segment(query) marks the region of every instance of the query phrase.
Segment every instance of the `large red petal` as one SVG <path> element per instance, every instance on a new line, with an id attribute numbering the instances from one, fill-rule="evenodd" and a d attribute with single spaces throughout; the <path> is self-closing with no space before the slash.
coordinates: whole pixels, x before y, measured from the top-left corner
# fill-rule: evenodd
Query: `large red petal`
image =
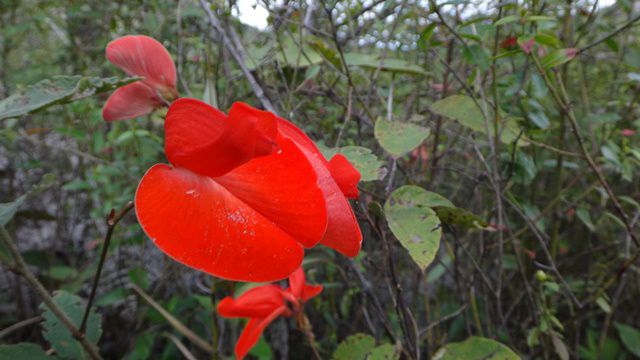
<path id="1" fill-rule="evenodd" d="M 286 304 L 282 295 L 283 289 L 276 285 L 265 285 L 252 288 L 244 293 L 236 299 L 230 297 L 226 297 L 220 301 L 217 308 L 220 315 L 227 318 L 248 317 L 260 318 L 266 317 L 276 309 Z"/>
<path id="2" fill-rule="evenodd" d="M 165 120 L 165 152 L 170 162 L 175 165 L 187 168 L 202 175 L 216 177 L 220 176 L 258 156 L 266 155 L 274 150 L 275 136 L 277 125 L 274 115 L 257 110 L 251 112 L 243 106 L 233 106 L 229 118 L 218 110 L 199 100 L 187 98 L 181 98 L 172 103 Z"/>
<path id="3" fill-rule="evenodd" d="M 232 193 L 284 230 L 305 247 L 311 247 L 315 245 L 322 239 L 327 227 L 327 211 L 322 191 L 318 186 L 318 178 L 312 166 L 303 153 L 290 139 L 282 137 L 278 140 L 280 150 L 272 155 L 256 158 L 215 180 Z"/>
<path id="4" fill-rule="evenodd" d="M 319 180 L 319 185 L 324 195 L 327 206 L 328 221 L 327 229 L 323 238 L 320 243 L 326 246 L 330 247 L 347 256 L 352 257 L 356 256 L 360 249 L 362 239 L 362 235 L 357 220 L 349 203 L 331 174 L 328 168 L 328 163 L 315 144 L 298 128 L 287 120 L 278 118 L 278 128 L 281 134 L 292 139 L 303 151 L 314 168 Z"/>
<path id="5" fill-rule="evenodd" d="M 263 216 L 211 179 L 181 168 L 173 168 L 164 164 L 157 164 L 146 173 L 138 187 L 135 199 L 135 206 L 138 219 L 144 231 L 161 250 L 179 262 L 218 277 L 238 281 L 267 282 L 285 278 L 301 264 L 304 254 L 302 247 L 291 237 Z"/>
<path id="6" fill-rule="evenodd" d="M 359 194 L 357 186 L 361 176 L 358 170 L 354 168 L 354 167 L 344 155 L 340 154 L 335 154 L 328 164 L 328 167 L 332 176 L 346 197 L 354 199 L 357 199 Z"/>
<path id="7" fill-rule="evenodd" d="M 104 106 L 102 114 L 105 121 L 109 121 L 130 119 L 149 114 L 164 104 L 162 100 L 153 89 L 141 82 L 135 82 L 115 90 L 108 99 Z"/>
<path id="8" fill-rule="evenodd" d="M 167 99 L 171 99 L 175 98 L 177 94 L 176 87 L 176 69 L 174 63 L 165 47 L 160 43 L 151 37 L 140 35 L 129 35 L 117 39 L 110 42 L 106 48 L 106 57 L 110 62 L 124 70 L 128 75 L 144 77 L 143 81 L 148 85 L 155 89 L 159 90 Z"/>
<path id="9" fill-rule="evenodd" d="M 267 317 L 263 318 L 253 318 L 248 321 L 236 344 L 235 352 L 238 360 L 243 359 L 250 350 L 257 342 L 267 326 L 280 315 L 288 311 L 287 306 L 282 307 L 277 309 Z"/>

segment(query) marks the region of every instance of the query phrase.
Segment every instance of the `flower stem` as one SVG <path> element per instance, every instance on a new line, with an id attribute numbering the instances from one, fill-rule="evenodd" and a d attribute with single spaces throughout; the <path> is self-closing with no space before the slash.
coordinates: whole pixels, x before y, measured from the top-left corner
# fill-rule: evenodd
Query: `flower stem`
<path id="1" fill-rule="evenodd" d="M 107 217 L 106 222 L 108 227 L 97 269 L 95 275 L 90 295 L 83 316 L 79 331 L 84 334 L 85 332 L 89 313 L 94 300 L 99 281 L 110 243 L 115 227 L 118 223 L 134 206 L 134 202 L 129 201 L 117 214 L 113 208 Z"/>

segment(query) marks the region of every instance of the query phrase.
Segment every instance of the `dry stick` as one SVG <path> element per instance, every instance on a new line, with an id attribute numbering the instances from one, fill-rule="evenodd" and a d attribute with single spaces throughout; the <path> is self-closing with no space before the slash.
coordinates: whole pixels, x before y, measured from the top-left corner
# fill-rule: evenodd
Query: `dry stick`
<path id="1" fill-rule="evenodd" d="M 4 226 L 0 226 L 0 241 L 9 251 L 14 261 L 15 271 L 27 281 L 32 288 L 38 295 L 50 310 L 71 333 L 76 340 L 78 340 L 91 359 L 96 360 L 102 359 L 97 350 L 94 344 L 88 341 L 82 332 L 80 332 L 73 322 L 61 308 L 56 304 L 51 296 L 42 284 L 28 269 L 27 265 Z"/>
<path id="2" fill-rule="evenodd" d="M 175 344 L 178 349 L 187 360 L 197 360 L 197 359 L 180 340 L 174 335 L 170 333 L 166 332 L 162 334 L 162 335 L 170 340 Z"/>
<path id="3" fill-rule="evenodd" d="M 640 243 L 633 231 L 633 228 L 629 222 L 628 218 L 616 196 L 602 173 L 590 154 L 579 130 L 578 124 L 567 94 L 562 81 L 558 80 L 557 81 L 560 88 L 560 92 L 554 87 L 546 72 L 543 68 L 534 52 L 531 52 L 530 55 L 533 60 L 545 83 L 551 92 L 554 99 L 557 104 L 565 114 L 569 120 L 575 137 L 578 142 L 581 151 L 590 168 L 594 171 L 599 182 L 604 187 L 614 206 L 621 218 L 628 234 L 635 244 L 640 248 Z"/>
<path id="4" fill-rule="evenodd" d="M 213 353 L 214 350 L 209 343 L 201 338 L 166 310 L 159 304 L 147 293 L 135 284 L 132 283 L 131 286 L 134 291 L 148 303 L 166 319 L 179 333 L 183 335 L 201 349 L 209 353 Z"/>
<path id="5" fill-rule="evenodd" d="M 36 316 L 31 318 L 23 320 L 12 325 L 0 331 L 0 339 L 21 328 L 26 327 L 30 325 L 35 324 L 43 320 L 44 319 L 40 316 Z"/>
<path id="6" fill-rule="evenodd" d="M 240 49 L 235 46 L 223 27 L 219 20 L 213 12 L 209 3 L 205 0 L 200 0 L 200 4 L 206 13 L 210 23 L 216 31 L 220 34 L 223 43 L 229 52 L 240 67 L 242 72 L 247 79 L 255 95 L 260 101 L 265 109 L 271 112 L 276 113 L 275 109 L 271 102 L 267 97 L 264 91 L 246 65 Z"/>
<path id="7" fill-rule="evenodd" d="M 444 322 L 456 317 L 462 313 L 468 306 L 466 303 L 459 308 L 455 311 L 443 317 L 436 321 L 431 323 L 427 326 L 419 331 L 420 339 L 422 340 L 426 338 L 429 330 L 433 329 L 434 328 Z"/>
<path id="8" fill-rule="evenodd" d="M 80 328 L 80 332 L 85 333 L 88 318 L 95 296 L 102 270 L 106 257 L 110 243 L 115 227 L 118 223 L 134 206 L 134 202 L 129 201 L 117 214 L 113 208 L 107 217 L 106 221 L 107 227 L 107 231 L 102 248 L 102 250 L 89 298 L 87 303 L 85 309 Z"/>

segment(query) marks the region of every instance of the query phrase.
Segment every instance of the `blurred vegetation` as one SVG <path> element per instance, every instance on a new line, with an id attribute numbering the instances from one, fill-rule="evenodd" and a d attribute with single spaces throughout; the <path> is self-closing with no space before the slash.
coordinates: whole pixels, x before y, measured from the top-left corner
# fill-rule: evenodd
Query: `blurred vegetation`
<path id="1" fill-rule="evenodd" d="M 304 264 L 311 282 L 325 285 L 325 292 L 305 306 L 321 355 L 327 358 L 489 358 L 517 354 L 524 359 L 631 359 L 640 357 L 640 288 L 638 226 L 640 215 L 640 111 L 640 77 L 639 4 L 628 0 L 604 8 L 595 1 L 437 1 L 379 0 L 258 2 L 269 11 L 269 27 L 264 31 L 239 23 L 236 2 L 215 1 L 209 9 L 221 26 L 215 27 L 202 1 L 66 1 L 0 0 L 0 100 L 25 90 L 28 85 L 59 75 L 125 79 L 125 75 L 105 60 L 104 49 L 108 41 L 127 34 L 145 34 L 160 40 L 174 57 L 178 70 L 180 95 L 201 98 L 225 111 L 238 99 L 259 107 L 268 101 L 278 113 L 304 128 L 328 155 L 343 151 L 365 174 L 360 199 L 353 204 L 364 234 L 363 251 L 353 260 L 321 247 L 308 251 Z M 93 81 L 97 95 L 80 99 L 72 96 L 55 105 L 0 120 L 0 221 L 32 272 L 76 323 L 88 298 L 107 230 L 106 215 L 127 206 L 146 168 L 163 161 L 163 111 L 130 121 L 105 123 L 100 113 L 110 87 L 100 87 Z M 244 323 L 217 318 L 214 305 L 222 298 L 249 285 L 218 280 L 175 263 L 158 251 L 146 238 L 131 211 L 115 227 L 88 329 L 103 358 L 154 359 L 230 357 Z M 65 329 L 51 331 L 53 318 L 4 247 L 0 247 L 0 344 L 0 358 L 40 357 L 81 358 L 88 356 Z M 278 319 L 251 353 L 258 358 L 310 358 L 313 354 L 293 321 Z M 211 354 L 176 326 L 176 319 L 216 350 Z M 256 96 L 255 85 L 265 92 L 264 98 Z M 61 338 L 74 346 L 61 348 Z"/>

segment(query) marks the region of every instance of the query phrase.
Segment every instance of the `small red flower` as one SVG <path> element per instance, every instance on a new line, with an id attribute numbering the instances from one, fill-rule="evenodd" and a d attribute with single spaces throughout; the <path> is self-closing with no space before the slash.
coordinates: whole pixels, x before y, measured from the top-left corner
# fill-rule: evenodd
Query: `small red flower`
<path id="1" fill-rule="evenodd" d="M 141 35 L 128 35 L 112 41 L 106 47 L 106 56 L 109 61 L 126 72 L 129 76 L 140 76 L 144 79 L 117 89 L 109 98 L 103 109 L 103 118 L 107 121 L 129 119 L 148 114 L 156 109 L 177 98 L 176 79 L 176 71 L 174 63 L 165 47 L 153 38 Z"/>
<path id="2" fill-rule="evenodd" d="M 359 252 L 362 236 L 347 197 L 358 197 L 357 185 L 360 173 L 341 155 L 327 161 L 308 137 L 295 125 L 268 112 L 258 110 L 239 102 L 234 104 L 227 115 L 199 100 L 183 98 L 177 100 L 170 106 L 165 123 L 165 152 L 171 165 L 157 164 L 146 173 L 139 184 L 135 198 L 136 213 L 143 230 L 161 250 L 179 262 L 221 278 L 240 281 L 275 281 L 287 276 L 300 266 L 306 249 L 320 242 L 348 256 L 355 256 Z"/>
<path id="3" fill-rule="evenodd" d="M 519 44 L 522 51 L 528 54 L 530 53 L 535 43 L 535 39 L 533 38 L 530 39 L 530 40 L 523 42 Z"/>
<path id="4" fill-rule="evenodd" d="M 229 297 L 222 299 L 217 308 L 220 315 L 227 318 L 250 318 L 236 344 L 235 352 L 237 359 L 242 359 L 257 342 L 267 326 L 279 316 L 288 317 L 301 313 L 302 307 L 305 302 L 319 294 L 323 290 L 321 285 L 307 285 L 304 270 L 300 267 L 289 276 L 289 288 L 285 289 L 273 284 L 255 287 L 245 292 L 236 299 Z"/>
<path id="5" fill-rule="evenodd" d="M 502 49 L 512 49 L 516 47 L 517 45 L 517 37 L 513 36 L 511 36 L 504 40 L 499 44 L 499 47 Z"/>
<path id="6" fill-rule="evenodd" d="M 565 51 L 566 56 L 570 59 L 573 59 L 577 54 L 578 53 L 578 49 L 576 48 L 566 48 Z"/>
<path id="7" fill-rule="evenodd" d="M 634 135 L 635 135 L 636 131 L 632 129 L 624 129 L 621 131 L 621 135 L 626 137 L 630 137 Z"/>

